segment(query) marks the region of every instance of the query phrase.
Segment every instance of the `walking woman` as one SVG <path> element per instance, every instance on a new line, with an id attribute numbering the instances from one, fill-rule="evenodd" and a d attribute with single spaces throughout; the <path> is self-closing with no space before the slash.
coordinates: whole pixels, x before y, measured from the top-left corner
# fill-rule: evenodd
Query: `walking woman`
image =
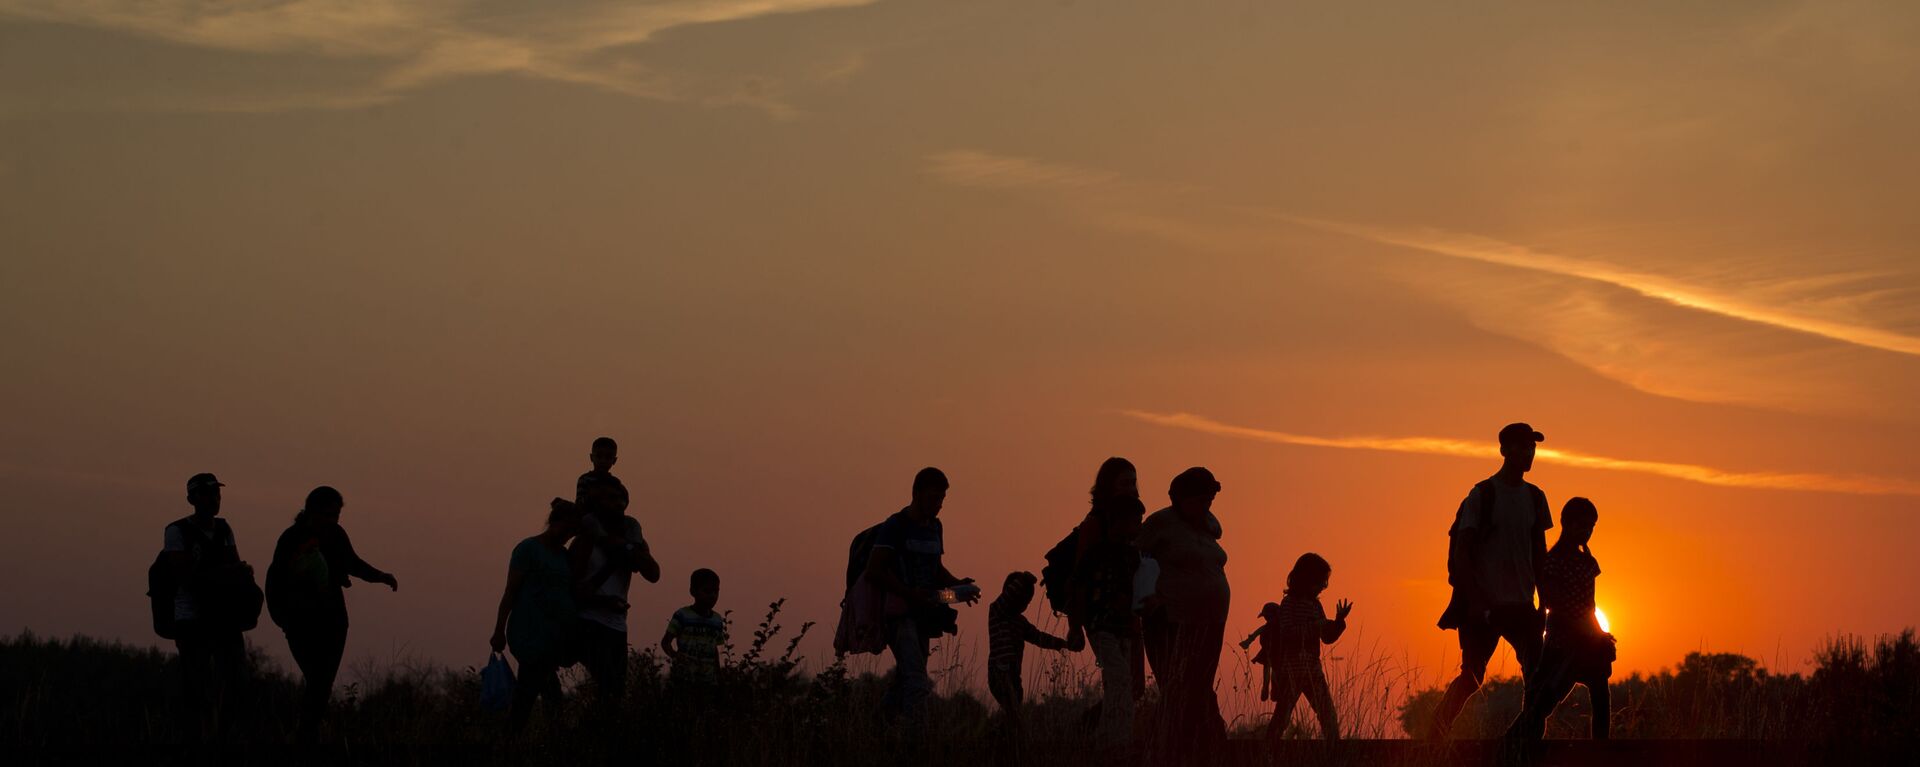
<path id="1" fill-rule="evenodd" d="M 1134 580 L 1141 561 L 1135 542 L 1145 509 L 1138 497 L 1136 468 L 1124 458 L 1112 457 L 1101 465 L 1091 489 L 1091 509 L 1077 529 L 1075 565 L 1072 583 L 1076 584 L 1073 616 L 1081 620 L 1102 677 L 1103 692 L 1094 741 L 1103 756 L 1124 757 L 1131 747 L 1135 697 L 1143 683 L 1140 655 L 1138 620 L 1134 612 Z"/>
<path id="2" fill-rule="evenodd" d="M 522 730 L 529 719 L 535 696 L 545 696 L 551 705 L 558 703 L 560 692 L 557 671 L 565 662 L 577 613 L 566 545 L 579 531 L 581 515 L 574 503 L 556 497 L 552 502 L 545 531 L 520 542 L 511 554 L 507 579 L 490 644 L 495 653 L 509 648 L 519 665 L 519 678 L 510 713 L 510 729 L 514 734 Z"/>
<path id="3" fill-rule="evenodd" d="M 271 618 L 283 629 L 291 655 L 302 672 L 304 685 L 295 740 L 308 743 L 317 738 L 344 652 L 348 627 L 348 616 L 343 591 L 351 585 L 349 577 L 385 585 L 397 592 L 397 578 L 361 560 L 340 522 L 345 500 L 339 491 L 326 485 L 312 489 L 290 527 L 279 537 L 267 575 L 266 592 Z"/>
<path id="4" fill-rule="evenodd" d="M 1173 763 L 1206 763 L 1224 743 L 1225 731 L 1213 685 L 1222 648 L 1231 592 L 1224 569 L 1227 557 L 1219 542 L 1223 529 L 1210 508 L 1221 487 L 1207 468 L 1195 467 L 1182 472 L 1169 485 L 1170 506 L 1147 517 L 1135 542 L 1141 554 L 1154 558 L 1161 569 L 1156 589 L 1159 605 L 1146 613 L 1142 626 L 1148 659 L 1161 686 L 1163 704 L 1153 749 L 1162 761 Z"/>

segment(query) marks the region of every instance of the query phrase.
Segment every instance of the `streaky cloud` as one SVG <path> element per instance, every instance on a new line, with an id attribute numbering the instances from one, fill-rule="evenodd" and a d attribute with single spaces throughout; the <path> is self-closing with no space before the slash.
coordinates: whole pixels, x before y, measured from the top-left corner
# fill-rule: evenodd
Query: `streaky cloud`
<path id="1" fill-rule="evenodd" d="M 1789 490 L 1866 495 L 1920 496 L 1920 483 L 1883 477 L 1811 473 L 1734 472 L 1706 466 L 1597 456 L 1564 449 L 1541 447 L 1536 460 L 1578 468 L 1636 472 L 1716 486 L 1756 489 Z M 1129 410 L 1122 413 L 1129 418 L 1164 427 L 1261 442 L 1302 446 L 1482 458 L 1498 458 L 1498 448 L 1481 442 L 1431 437 L 1320 437 L 1224 423 L 1202 416 L 1185 413 L 1163 413 Z"/>
<path id="2" fill-rule="evenodd" d="M 1682 307 L 1817 336 L 1862 347 L 1920 357 L 1920 338 L 1891 330 L 1771 306 L 1756 298 L 1655 274 L 1627 269 L 1601 261 L 1553 254 L 1486 237 L 1434 229 L 1399 230 L 1283 214 L 1282 219 L 1305 226 L 1374 242 L 1452 257 L 1601 282 Z"/>
<path id="3" fill-rule="evenodd" d="M 225 96 L 196 100 L 191 109 L 214 112 L 271 112 L 304 109 L 354 109 L 390 102 L 421 88 L 464 77 L 508 75 L 588 86 L 624 95 L 655 100 L 757 107 L 780 119 L 794 116 L 793 108 L 774 97 L 695 83 L 690 78 L 654 69 L 635 57 L 618 55 L 626 48 L 649 43 L 668 30 L 871 4 L 878 0 L 668 0 L 642 3 L 600 0 L 561 4 L 531 4 L 510 14 L 477 0 L 269 0 L 244 4 L 214 0 L 0 0 L 0 23 L 16 20 L 99 29 L 201 49 L 269 55 L 305 54 L 337 59 L 381 62 L 386 70 L 369 80 L 293 96 Z"/>

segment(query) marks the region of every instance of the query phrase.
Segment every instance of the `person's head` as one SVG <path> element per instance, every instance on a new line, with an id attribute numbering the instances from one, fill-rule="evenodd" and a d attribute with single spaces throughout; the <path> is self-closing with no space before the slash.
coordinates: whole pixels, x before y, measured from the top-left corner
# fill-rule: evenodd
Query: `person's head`
<path id="1" fill-rule="evenodd" d="M 344 498 L 340 492 L 329 486 L 319 486 L 310 491 L 298 516 L 300 520 L 322 527 L 337 526 L 344 506 Z"/>
<path id="2" fill-rule="evenodd" d="M 221 493 L 220 488 L 224 486 L 212 473 L 201 473 L 193 476 L 186 482 L 187 501 L 194 509 L 196 515 L 211 517 L 219 513 L 221 505 Z"/>
<path id="3" fill-rule="evenodd" d="M 936 518 L 943 506 L 949 484 L 946 476 L 939 468 L 927 467 L 917 473 L 912 484 L 912 508 L 923 517 L 930 520 Z"/>
<path id="4" fill-rule="evenodd" d="M 1221 486 L 1209 470 L 1203 467 L 1192 467 L 1180 473 L 1170 482 L 1168 494 L 1174 508 L 1182 514 L 1198 514 L 1209 511 L 1214 498 L 1221 491 Z"/>
<path id="5" fill-rule="evenodd" d="M 1544 436 L 1526 423 L 1521 422 L 1509 424 L 1501 429 L 1498 436 L 1500 451 L 1505 465 L 1523 473 L 1530 471 L 1536 452 L 1536 443 L 1544 441 Z"/>
<path id="6" fill-rule="evenodd" d="M 550 510 L 547 520 L 547 533 L 556 536 L 562 541 L 570 539 L 580 531 L 581 511 L 577 504 L 563 498 L 555 497 L 550 503 Z"/>
<path id="7" fill-rule="evenodd" d="M 1317 554 L 1309 552 L 1300 556 L 1287 576 L 1287 592 L 1312 596 L 1316 596 L 1328 587 L 1331 570 L 1330 565 L 1324 558 Z"/>
<path id="8" fill-rule="evenodd" d="M 615 440 L 609 437 L 602 436 L 594 440 L 591 446 L 589 458 L 594 470 L 602 472 L 609 471 L 616 462 L 618 446 Z"/>
<path id="9" fill-rule="evenodd" d="M 694 606 L 702 610 L 711 611 L 718 601 L 720 590 L 720 579 L 715 571 L 705 568 L 694 570 L 690 577 L 689 592 L 694 600 Z"/>
<path id="10" fill-rule="evenodd" d="M 1097 502 L 1108 498 L 1139 498 L 1137 472 L 1133 464 L 1125 458 L 1111 457 L 1101 464 L 1090 492 L 1093 501 Z"/>
<path id="11" fill-rule="evenodd" d="M 1266 602 L 1259 612 L 1258 617 L 1267 622 L 1273 622 L 1279 619 L 1281 612 L 1281 608 L 1279 604 L 1274 602 Z"/>
<path id="12" fill-rule="evenodd" d="M 1009 607 L 1023 612 L 1030 605 L 1035 593 L 1036 577 L 1032 572 L 1016 571 L 1008 574 L 1004 582 L 1000 599 Z"/>
<path id="13" fill-rule="evenodd" d="M 1561 512 L 1561 525 L 1560 542 L 1580 546 L 1587 545 L 1597 523 L 1597 507 L 1589 499 L 1582 497 L 1574 497 L 1567 501 Z"/>

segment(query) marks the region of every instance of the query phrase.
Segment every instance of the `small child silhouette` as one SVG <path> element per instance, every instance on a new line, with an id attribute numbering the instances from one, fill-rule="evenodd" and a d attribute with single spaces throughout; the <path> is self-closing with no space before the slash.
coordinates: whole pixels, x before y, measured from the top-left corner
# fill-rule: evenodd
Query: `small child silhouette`
<path id="1" fill-rule="evenodd" d="M 720 663 L 719 648 L 728 641 L 725 615 L 713 610 L 719 597 L 720 579 L 714 571 L 702 567 L 691 574 L 689 591 L 694 600 L 694 604 L 678 609 L 671 618 L 659 645 L 672 661 L 670 681 L 677 684 L 710 684 L 717 678 Z"/>
<path id="2" fill-rule="evenodd" d="M 1306 553 L 1299 558 L 1288 576 L 1286 593 L 1269 628 L 1262 631 L 1262 642 L 1275 677 L 1271 696 L 1276 706 L 1268 731 L 1270 741 L 1277 743 L 1291 718 L 1293 708 L 1303 694 L 1320 721 L 1323 737 L 1329 741 L 1339 740 L 1339 727 L 1329 688 L 1320 661 L 1319 646 L 1336 642 L 1344 632 L 1352 604 L 1344 599 L 1338 603 L 1335 617 L 1330 621 L 1318 596 L 1329 586 L 1331 567 L 1325 559 L 1314 553 Z M 1266 639 L 1268 630 L 1272 632 L 1273 640 Z"/>
<path id="3" fill-rule="evenodd" d="M 1023 699 L 1022 674 L 1025 645 L 1029 643 L 1044 649 L 1059 650 L 1070 648 L 1069 640 L 1048 634 L 1035 627 L 1023 614 L 1033 599 L 1037 577 L 1031 573 L 1017 570 L 1006 577 L 1001 593 L 988 608 L 989 638 L 988 679 L 989 690 L 1017 731 L 1020 723 L 1019 708 Z"/>
<path id="4" fill-rule="evenodd" d="M 1616 650 L 1614 637 L 1600 627 L 1595 611 L 1595 581 L 1601 570 L 1588 545 L 1597 521 L 1597 507 L 1585 497 L 1570 498 L 1561 512 L 1561 535 L 1544 560 L 1539 586 L 1542 607 L 1548 611 L 1544 646 L 1536 671 L 1528 677 L 1523 709 L 1506 734 L 1512 739 L 1537 740 L 1544 736 L 1546 720 L 1577 683 L 1587 686 L 1592 711 L 1591 738 L 1598 740 L 1608 739 L 1610 724 L 1610 698 L 1608 686 Z"/>

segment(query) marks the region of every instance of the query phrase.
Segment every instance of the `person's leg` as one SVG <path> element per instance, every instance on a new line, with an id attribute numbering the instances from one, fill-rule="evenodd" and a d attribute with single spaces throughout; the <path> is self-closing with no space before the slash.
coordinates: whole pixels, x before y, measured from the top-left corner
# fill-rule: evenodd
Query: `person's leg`
<path id="1" fill-rule="evenodd" d="M 1340 730 L 1336 708 L 1332 699 L 1329 685 L 1322 669 L 1312 669 L 1301 673 L 1302 679 L 1301 687 L 1310 706 L 1319 720 L 1323 738 L 1329 741 L 1340 741 Z"/>
<path id="2" fill-rule="evenodd" d="M 932 690 L 932 684 L 928 671 L 928 642 L 920 636 L 919 628 L 911 618 L 893 619 L 890 627 L 889 648 L 895 659 L 895 675 L 888 696 L 889 707 L 894 716 L 902 720 L 908 730 L 917 730 L 924 722 L 927 700 Z"/>
<path id="3" fill-rule="evenodd" d="M 1522 710 L 1507 730 L 1506 738 L 1522 740 L 1539 740 L 1543 738 L 1547 720 L 1572 688 L 1574 680 L 1569 656 L 1560 648 L 1548 646 L 1543 649 L 1533 673 L 1523 681 L 1525 693 Z"/>
<path id="4" fill-rule="evenodd" d="M 1200 618 L 1178 623 L 1175 628 L 1173 655 L 1168 661 L 1174 672 L 1166 687 L 1167 697 L 1170 756 L 1178 760 L 1205 762 L 1225 738 L 1225 724 L 1219 713 L 1213 686 L 1223 640 L 1223 622 Z"/>
<path id="5" fill-rule="evenodd" d="M 1590 701 L 1591 717 L 1590 737 L 1595 740 L 1608 740 L 1610 736 L 1610 720 L 1611 716 L 1609 679 L 1610 675 L 1610 664 L 1604 664 L 1588 675 L 1584 682 L 1587 687 Z"/>
<path id="6" fill-rule="evenodd" d="M 532 708 L 537 698 L 546 698 L 550 710 L 557 711 L 560 695 L 556 666 L 541 664 L 532 664 L 520 661 L 520 676 L 513 700 L 509 721 L 509 732 L 516 735 L 522 732 L 530 719 Z"/>
<path id="7" fill-rule="evenodd" d="M 1490 617 L 1501 638 L 1505 639 L 1513 650 L 1523 678 L 1530 674 L 1540 657 L 1543 648 L 1544 626 L 1539 612 L 1530 607 L 1512 607 L 1495 610 Z"/>
<path id="8" fill-rule="evenodd" d="M 1011 673 L 990 670 L 988 674 L 988 692 L 1004 714 L 1010 717 L 1014 715 L 1018 702 L 1012 688 Z"/>
<path id="9" fill-rule="evenodd" d="M 594 716 L 604 721 L 615 717 L 624 700 L 626 681 L 627 634 L 593 621 L 581 620 L 576 629 L 581 652 L 581 659 L 594 688 Z"/>
<path id="10" fill-rule="evenodd" d="M 211 635 L 209 652 L 212 672 L 211 708 L 214 728 L 222 736 L 237 731 L 237 718 L 254 714 L 246 707 L 244 695 L 248 672 L 246 643 L 242 632 L 235 630 L 222 630 Z"/>
<path id="11" fill-rule="evenodd" d="M 1294 675 L 1276 670 L 1270 697 L 1274 704 L 1274 708 L 1267 732 L 1267 737 L 1270 742 L 1276 744 L 1282 739 L 1291 722 L 1292 713 L 1302 692 Z"/>
<path id="12" fill-rule="evenodd" d="M 303 684 L 295 740 L 308 743 L 318 736 L 319 728 L 324 718 L 343 653 L 346 633 L 344 629 L 308 628 L 286 632 L 286 637 L 290 653 L 302 674 Z"/>
<path id="13" fill-rule="evenodd" d="M 198 624 L 190 621 L 181 621 L 176 628 L 177 667 L 179 674 L 183 713 L 182 724 L 191 739 L 204 739 L 211 706 L 209 690 L 212 680 L 211 643 L 205 633 L 200 631 Z"/>
<path id="14" fill-rule="evenodd" d="M 1485 624 L 1477 621 L 1467 621 L 1457 630 L 1462 655 L 1461 672 L 1449 685 L 1434 715 L 1430 737 L 1444 740 L 1450 733 L 1454 722 L 1470 697 L 1478 690 L 1484 679 L 1487 666 L 1499 640 L 1498 634 Z"/>
<path id="15" fill-rule="evenodd" d="M 1131 730 L 1134 718 L 1133 671 L 1134 648 L 1129 637 L 1109 631 L 1095 631 L 1090 633 L 1090 641 L 1102 679 L 1102 696 L 1100 704 L 1100 714 L 1094 737 L 1096 747 L 1104 751 L 1115 751 L 1127 748 L 1131 745 Z"/>

